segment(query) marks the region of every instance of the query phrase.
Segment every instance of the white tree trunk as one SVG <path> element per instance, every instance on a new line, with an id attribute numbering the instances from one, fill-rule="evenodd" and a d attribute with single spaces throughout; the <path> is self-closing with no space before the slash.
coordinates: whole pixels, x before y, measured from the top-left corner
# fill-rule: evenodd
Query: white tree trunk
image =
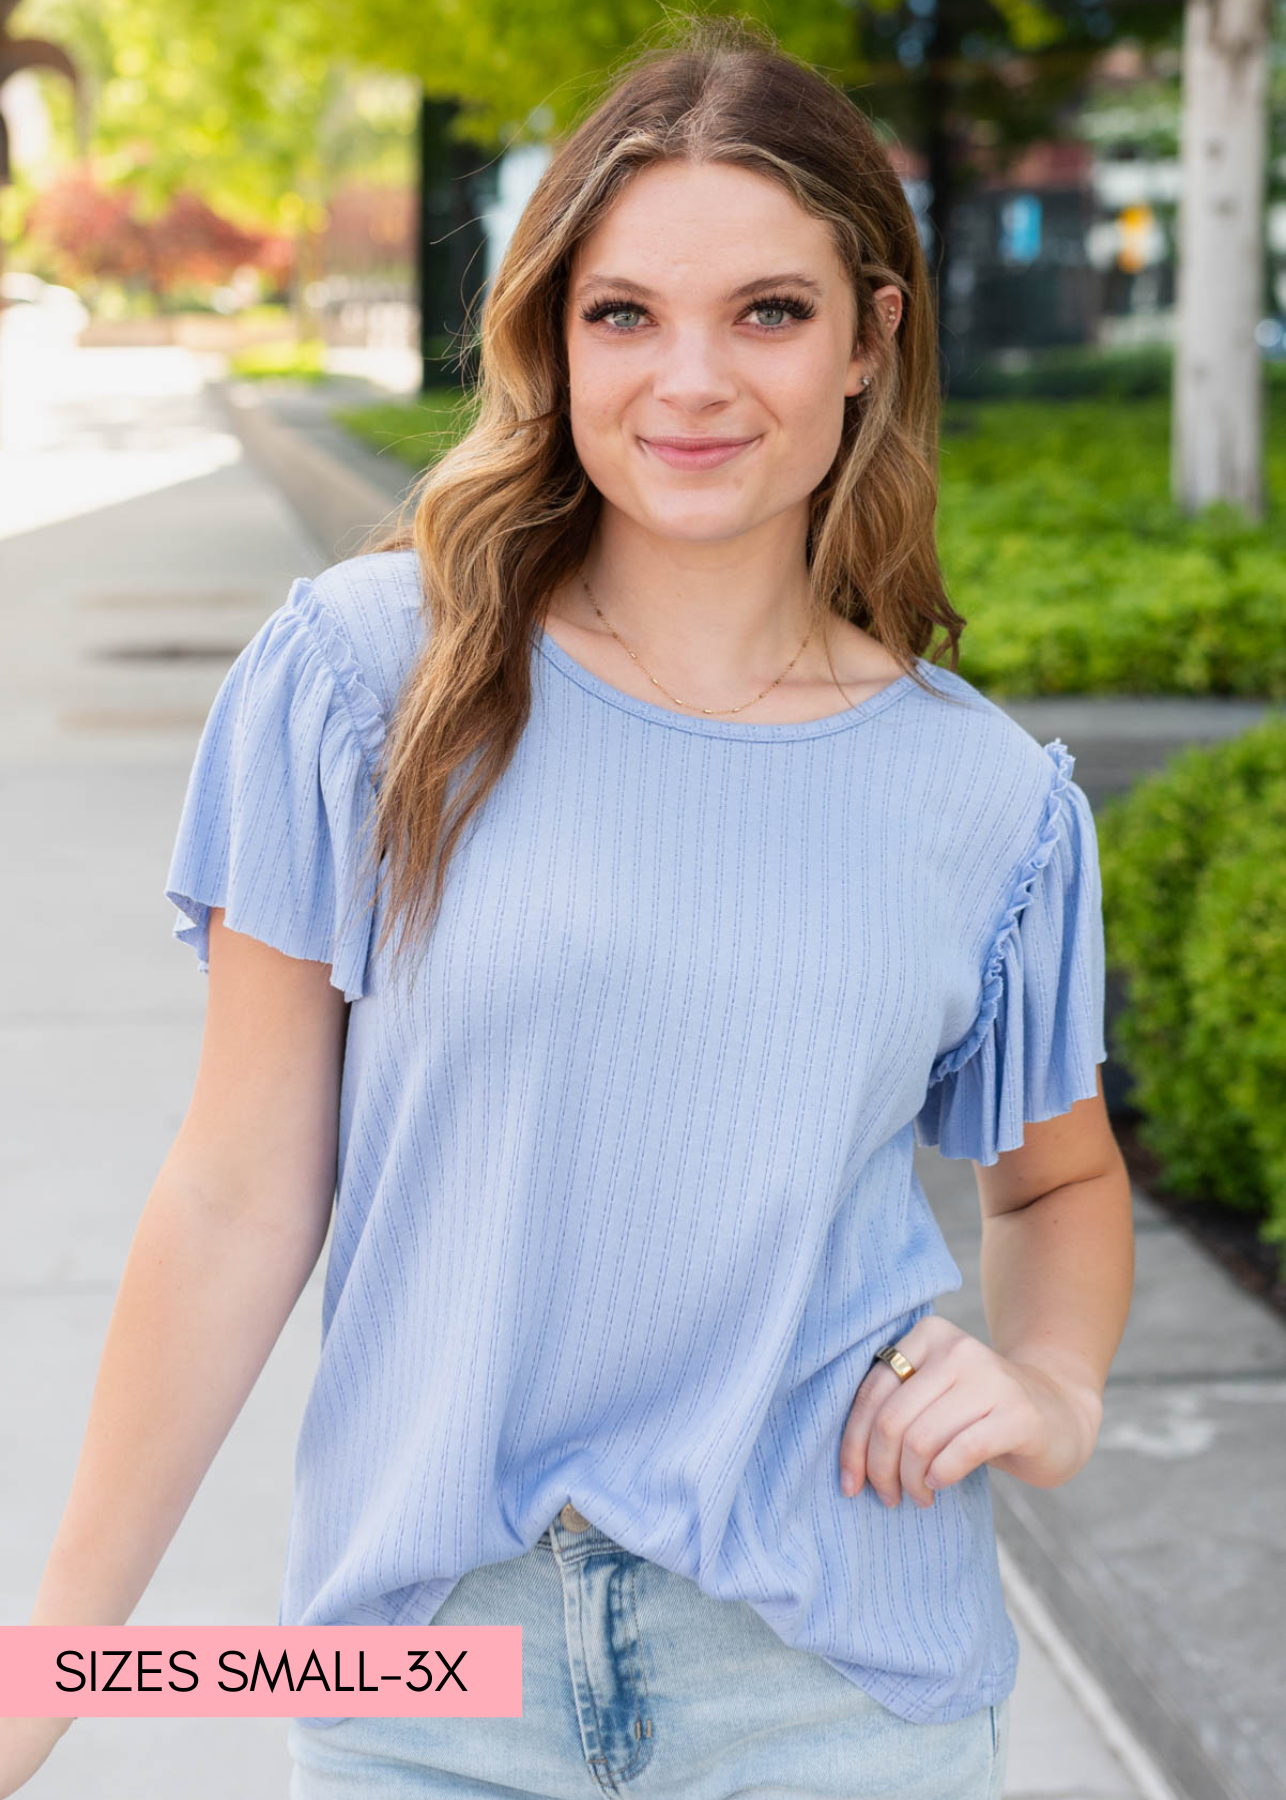
<path id="1" fill-rule="evenodd" d="M 1258 520 L 1264 512 L 1264 370 L 1253 334 L 1264 305 L 1266 184 L 1270 0 L 1186 0 L 1183 55 L 1182 187 L 1179 220 L 1178 290 L 1172 421 L 1172 495 L 1189 514 L 1215 499 L 1227 500 Z"/>

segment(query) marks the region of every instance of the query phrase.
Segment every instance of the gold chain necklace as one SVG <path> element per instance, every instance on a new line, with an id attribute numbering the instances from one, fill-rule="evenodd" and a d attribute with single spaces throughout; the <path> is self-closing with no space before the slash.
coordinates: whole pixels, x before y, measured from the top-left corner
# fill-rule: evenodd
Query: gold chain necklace
<path id="1" fill-rule="evenodd" d="M 585 576 L 581 572 L 580 579 L 596 612 L 607 628 L 653 683 L 670 699 L 680 706 L 709 715 L 720 713 L 737 713 L 756 703 L 781 681 L 793 666 L 812 637 L 814 626 L 810 625 L 809 630 L 795 655 L 775 680 L 751 700 L 737 707 L 718 709 L 696 706 L 680 699 L 674 695 L 651 673 L 610 624 L 601 611 Z"/>

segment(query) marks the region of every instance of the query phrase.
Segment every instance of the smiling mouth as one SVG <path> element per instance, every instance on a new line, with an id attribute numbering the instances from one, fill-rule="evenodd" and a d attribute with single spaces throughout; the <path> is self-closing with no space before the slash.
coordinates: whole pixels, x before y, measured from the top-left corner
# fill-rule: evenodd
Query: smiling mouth
<path id="1" fill-rule="evenodd" d="M 687 438 L 667 439 L 639 439 L 644 448 L 671 466 L 699 469 L 719 466 L 760 440 L 756 437 L 740 439 Z"/>

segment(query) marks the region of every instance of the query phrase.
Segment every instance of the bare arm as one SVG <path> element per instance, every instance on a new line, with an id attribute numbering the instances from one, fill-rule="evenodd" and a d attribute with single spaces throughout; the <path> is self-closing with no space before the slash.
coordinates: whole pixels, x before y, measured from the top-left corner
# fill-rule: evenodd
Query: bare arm
<path id="1" fill-rule="evenodd" d="M 135 1607 L 259 1374 L 321 1251 L 334 1195 L 339 1084 L 347 1009 L 324 964 L 292 958 L 225 926 L 219 908 L 211 916 L 207 1010 L 197 1077 L 189 1108 L 142 1212 L 108 1325 L 78 1465 L 32 1612 L 31 1624 L 124 1624 Z"/>
<path id="2" fill-rule="evenodd" d="M 1107 1116 L 1100 1075 L 1097 1094 L 1050 1121 L 1025 1125 L 1023 1146 L 1000 1156 L 994 1166 L 975 1165 L 982 1214 L 981 1287 L 992 1345 L 1001 1355 L 1043 1371 L 1084 1409 L 1096 1432 L 1107 1374 L 1124 1331 L 1133 1289 L 1134 1246 L 1130 1182 Z"/>
<path id="3" fill-rule="evenodd" d="M 897 1343 L 915 1370 L 904 1382 L 877 1361 L 857 1389 L 841 1440 L 840 1463 L 844 1492 L 857 1494 L 867 1480 L 885 1505 L 898 1505 L 906 1493 L 921 1507 L 985 1462 L 1038 1487 L 1057 1486 L 1079 1471 L 1093 1451 L 1101 1423 L 1103 1387 L 1126 1322 L 1133 1285 L 1133 1230 L 1129 1179 L 1107 1116 L 1100 1076 L 1096 1094 L 1049 1121 L 1024 1124 L 1024 1142 L 989 1166 L 974 1163 L 982 1213 L 981 1288 L 992 1344 L 988 1345 L 935 1313 L 921 1317 Z"/>

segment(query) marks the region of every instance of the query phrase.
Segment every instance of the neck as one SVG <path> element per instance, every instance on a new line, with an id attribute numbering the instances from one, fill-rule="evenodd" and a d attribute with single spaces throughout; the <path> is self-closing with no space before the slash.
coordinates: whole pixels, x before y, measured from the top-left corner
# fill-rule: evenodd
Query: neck
<path id="1" fill-rule="evenodd" d="M 767 668 L 769 675 L 796 653 L 815 619 L 806 560 L 806 521 L 790 512 L 749 533 L 712 543 L 658 537 L 606 504 L 584 570 L 602 614 L 628 645 L 645 658 L 650 648 L 670 658 L 670 667 L 718 668 L 735 680 L 739 673 L 750 679 Z M 585 624 L 606 630 L 578 582 Z"/>

